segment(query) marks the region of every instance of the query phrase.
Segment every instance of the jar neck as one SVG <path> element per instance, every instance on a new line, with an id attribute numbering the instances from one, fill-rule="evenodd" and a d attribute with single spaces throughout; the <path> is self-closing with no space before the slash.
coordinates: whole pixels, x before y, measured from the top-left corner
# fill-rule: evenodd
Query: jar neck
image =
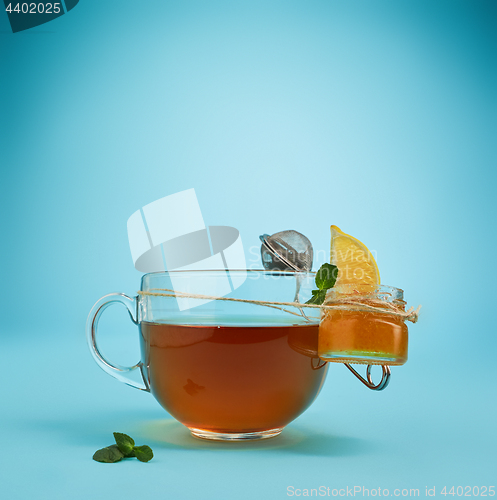
<path id="1" fill-rule="evenodd" d="M 381 303 L 387 304 L 391 304 L 400 309 L 405 310 L 406 303 L 403 299 L 403 290 L 385 285 L 353 284 L 346 285 L 338 285 L 327 292 L 325 303 L 349 302 L 362 303 L 366 304 L 373 303 L 381 307 Z"/>

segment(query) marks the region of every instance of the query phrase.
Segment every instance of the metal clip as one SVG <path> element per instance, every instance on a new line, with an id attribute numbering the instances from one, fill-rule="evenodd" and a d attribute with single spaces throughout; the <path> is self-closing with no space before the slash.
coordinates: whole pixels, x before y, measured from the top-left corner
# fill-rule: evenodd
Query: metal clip
<path id="1" fill-rule="evenodd" d="M 311 367 L 313 370 L 317 370 L 321 368 L 327 364 L 327 361 L 325 361 L 318 357 L 315 357 L 311 358 Z M 316 362 L 317 359 L 317 364 Z"/>
<path id="2" fill-rule="evenodd" d="M 367 380 L 362 377 L 350 364 L 344 363 L 345 366 L 365 385 L 371 390 L 380 391 L 386 388 L 389 382 L 390 377 L 391 373 L 389 365 L 382 365 L 382 372 L 383 372 L 381 381 L 376 385 L 374 383 L 371 376 L 371 370 L 373 365 L 368 365 L 366 372 Z"/>

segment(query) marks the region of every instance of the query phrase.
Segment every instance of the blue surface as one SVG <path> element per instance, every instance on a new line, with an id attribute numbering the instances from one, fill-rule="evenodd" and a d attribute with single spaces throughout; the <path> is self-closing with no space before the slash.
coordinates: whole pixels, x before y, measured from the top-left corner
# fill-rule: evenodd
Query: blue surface
<path id="1" fill-rule="evenodd" d="M 237 2 L 104 2 L 85 0 L 67 15 L 32 30 L 11 34 L 5 13 L 0 12 L 0 166 L 2 170 L 2 287 L 4 294 L 0 347 L 2 354 L 0 494 L 9 499 L 140 497 L 203 499 L 287 498 L 287 488 L 354 487 L 393 489 L 436 487 L 437 498 L 443 486 L 488 486 L 496 483 L 495 297 L 496 77 L 496 11 L 493 2 L 452 0 Z M 394 370 L 391 384 L 382 394 L 368 391 L 341 365 L 332 366 L 325 386 L 316 403 L 278 438 L 260 443 L 222 445 L 195 440 L 160 408 L 153 398 L 116 382 L 94 365 L 83 338 L 87 312 L 99 297 L 114 290 L 134 294 L 141 275 L 133 269 L 127 241 L 126 220 L 138 208 L 161 197 L 194 186 L 207 224 L 231 225 L 239 228 L 250 265 L 258 255 L 258 235 L 293 228 L 309 236 L 317 253 L 315 268 L 327 259 L 330 223 L 359 238 L 376 252 L 383 283 L 404 288 L 410 305 L 424 305 L 420 322 L 410 327 L 410 362 Z M 90 460 L 95 449 L 110 444 L 113 431 L 126 432 L 155 449 L 153 462 L 104 465 Z M 121 363 L 136 362 L 137 334 L 121 310 L 111 310 L 103 320 L 105 352 Z"/>

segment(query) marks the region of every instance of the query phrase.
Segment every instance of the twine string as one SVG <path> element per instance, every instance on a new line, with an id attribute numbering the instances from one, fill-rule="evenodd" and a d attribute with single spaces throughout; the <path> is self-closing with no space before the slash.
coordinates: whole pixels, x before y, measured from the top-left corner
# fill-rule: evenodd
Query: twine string
<path id="1" fill-rule="evenodd" d="M 286 307 L 294 307 L 301 310 L 303 308 L 319 309 L 323 311 L 334 310 L 348 310 L 367 311 L 391 315 L 411 322 L 416 323 L 418 319 L 421 306 L 420 304 L 417 308 L 411 307 L 406 311 L 397 305 L 378 299 L 367 298 L 368 304 L 363 302 L 364 296 L 350 297 L 341 299 L 335 298 L 331 301 L 326 302 L 322 305 L 293 302 L 263 301 L 248 299 L 242 299 L 230 297 L 224 297 L 190 293 L 163 288 L 155 288 L 148 291 L 138 291 L 139 296 L 151 296 L 174 297 L 225 301 L 247 303 L 263 306 L 276 309 L 301 317 L 304 313 L 299 313 L 286 309 Z"/>

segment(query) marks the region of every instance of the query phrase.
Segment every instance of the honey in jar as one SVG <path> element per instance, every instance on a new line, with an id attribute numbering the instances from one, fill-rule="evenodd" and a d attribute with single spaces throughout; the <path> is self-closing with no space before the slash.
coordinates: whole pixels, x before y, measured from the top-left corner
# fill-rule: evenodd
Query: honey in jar
<path id="1" fill-rule="evenodd" d="M 318 353 L 320 358 L 327 361 L 347 363 L 391 365 L 402 365 L 407 361 L 408 353 L 408 329 L 404 319 L 398 312 L 404 312 L 403 290 L 383 285 L 349 285 L 338 286 L 329 291 L 324 305 L 339 306 L 335 308 L 323 309 L 322 318 L 319 329 Z"/>

